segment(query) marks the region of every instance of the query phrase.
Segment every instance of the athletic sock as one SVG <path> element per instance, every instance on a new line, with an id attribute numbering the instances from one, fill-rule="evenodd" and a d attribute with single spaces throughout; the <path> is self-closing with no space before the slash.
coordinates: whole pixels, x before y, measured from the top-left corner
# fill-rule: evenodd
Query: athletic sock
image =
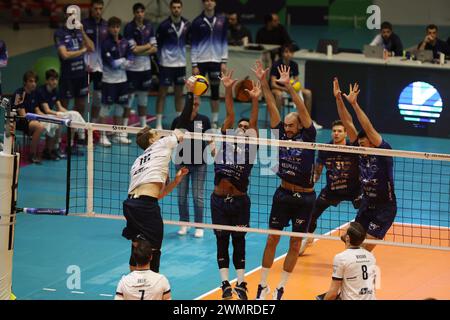
<path id="1" fill-rule="evenodd" d="M 291 274 L 291 273 L 284 270 L 283 270 L 281 275 L 281 279 L 279 284 L 277 288 L 281 288 L 286 286 L 288 279 Z"/>
<path id="2" fill-rule="evenodd" d="M 227 268 L 223 268 L 219 269 L 219 270 L 222 282 L 224 281 L 228 281 L 229 279 L 229 269 Z"/>
<path id="3" fill-rule="evenodd" d="M 267 285 L 267 280 L 270 268 L 266 268 L 262 267 L 261 274 L 261 279 L 260 283 L 262 287 L 266 287 Z"/>

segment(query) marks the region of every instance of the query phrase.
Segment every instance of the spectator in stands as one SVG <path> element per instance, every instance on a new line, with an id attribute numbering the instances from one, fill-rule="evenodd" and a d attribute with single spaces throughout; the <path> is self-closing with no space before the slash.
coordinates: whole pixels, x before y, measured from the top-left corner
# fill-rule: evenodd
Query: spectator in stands
<path id="1" fill-rule="evenodd" d="M 232 12 L 228 14 L 228 22 L 229 26 L 228 33 L 228 44 L 234 46 L 240 46 L 245 45 L 252 42 L 252 36 L 250 31 L 244 26 L 241 23 L 239 14 L 236 12 Z"/>
<path id="2" fill-rule="evenodd" d="M 43 114 L 71 120 L 76 122 L 85 123 L 83 117 L 76 111 L 69 111 L 62 106 L 59 95 L 58 89 L 59 75 L 55 69 L 46 70 L 46 83 L 43 85 L 37 88 L 37 94 L 40 110 Z M 60 159 L 66 156 L 60 151 L 60 142 L 61 130 L 56 130 L 56 141 L 54 150 L 49 154 L 44 154 L 44 158 L 56 158 Z M 85 129 L 78 129 L 77 132 L 80 139 L 85 140 Z M 73 146 L 73 137 L 71 143 Z"/>
<path id="3" fill-rule="evenodd" d="M 31 9 L 30 0 L 21 1 L 19 0 L 11 0 L 11 7 L 12 11 L 11 12 L 13 19 L 13 30 L 20 30 L 20 24 L 19 24 L 22 12 L 23 9 L 27 15 L 31 17 L 33 13 Z M 36 0 L 33 2 L 39 2 L 40 7 L 42 8 L 41 15 L 49 17 L 49 27 L 57 29 L 58 25 L 58 19 L 56 7 L 56 0 Z"/>
<path id="4" fill-rule="evenodd" d="M 263 44 L 269 44 L 282 46 L 288 44 L 293 43 L 288 33 L 284 27 L 280 23 L 278 15 L 274 13 L 264 16 L 264 22 L 265 26 L 260 29 L 257 34 L 256 39 L 256 43 Z"/>
<path id="5" fill-rule="evenodd" d="M 180 221 L 190 222 L 188 201 L 189 183 L 190 179 L 192 183 L 192 191 L 195 215 L 195 223 L 202 223 L 204 210 L 204 188 L 206 180 L 207 166 L 204 157 L 204 152 L 208 143 L 204 141 L 199 142 L 198 140 L 184 139 L 183 143 L 179 145 L 176 153 L 177 157 L 175 160 L 177 171 L 183 167 L 189 168 L 189 172 L 180 183 L 178 189 L 178 201 Z M 204 133 L 211 129 L 210 119 L 206 115 L 199 114 L 200 102 L 200 97 L 196 96 L 188 95 L 186 101 L 184 108 L 187 110 L 192 110 L 189 122 L 185 125 L 179 125 L 180 116 L 174 119 L 170 130 L 177 128 L 186 130 L 190 132 Z M 199 238 L 203 237 L 203 229 L 197 228 L 194 235 L 195 237 Z M 187 235 L 188 227 L 182 226 L 178 232 L 179 235 Z M 214 143 L 210 143 L 211 151 L 214 158 L 215 154 Z M 188 80 L 186 86 L 190 85 Z M 192 91 L 188 89 L 188 92 Z"/>
<path id="6" fill-rule="evenodd" d="M 8 53 L 7 49 L 6 44 L 3 40 L 0 39 L 0 68 L 4 68 L 7 66 L 8 62 Z M 0 74 L 0 98 L 2 94 L 2 88 L 1 84 L 2 82 L 1 75 L 1 71 Z"/>
<path id="7" fill-rule="evenodd" d="M 200 74 L 203 76 L 208 76 L 210 84 L 211 96 L 210 100 L 212 115 L 212 128 L 218 129 L 219 113 L 219 90 L 220 82 L 219 78 L 221 73 L 225 71 L 228 58 L 228 50 L 227 33 L 228 29 L 226 17 L 216 12 L 216 0 L 203 0 L 203 12 L 193 20 L 191 29 L 192 41 L 191 49 L 192 71 L 194 75 Z"/>
<path id="8" fill-rule="evenodd" d="M 61 96 L 61 102 L 64 108 L 68 109 L 70 99 L 74 98 L 74 110 L 78 111 L 83 117 L 85 112 L 86 97 L 88 93 L 88 77 L 84 59 L 86 52 L 94 50 L 94 45 L 92 41 L 85 32 L 82 24 L 80 22 L 75 29 L 70 30 L 66 24 L 54 32 L 54 39 L 61 63 L 61 74 L 59 84 L 59 89 Z M 73 12 L 67 12 L 69 6 L 65 6 L 64 10 L 66 19 L 67 20 Z"/>
<path id="9" fill-rule="evenodd" d="M 438 38 L 438 28 L 436 25 L 432 24 L 426 27 L 426 35 L 423 41 L 418 44 L 418 50 L 432 50 L 435 59 L 439 58 L 439 52 L 443 53 L 446 55 L 450 55 L 450 46 L 444 41 Z"/>
<path id="10" fill-rule="evenodd" d="M 186 76 L 186 43 L 189 42 L 190 22 L 181 15 L 183 4 L 181 0 L 171 0 L 170 5 L 171 15 L 159 25 L 156 33 L 156 37 L 158 45 L 158 53 L 160 69 L 160 74 L 159 93 L 157 99 L 157 103 L 156 114 L 157 118 L 156 129 L 162 129 L 162 118 L 166 95 L 170 86 L 174 85 L 175 107 L 178 117 L 183 109 L 183 96 L 184 80 Z"/>
<path id="11" fill-rule="evenodd" d="M 393 32 L 393 28 L 391 23 L 386 21 L 381 24 L 381 30 L 379 34 L 375 36 L 375 37 L 370 44 L 372 46 L 381 46 L 388 51 L 388 55 L 391 56 L 395 55 L 396 56 L 403 56 L 403 45 L 398 35 Z"/>
<path id="12" fill-rule="evenodd" d="M 141 127 L 146 127 L 147 115 L 148 95 L 150 88 L 152 79 L 151 62 L 150 55 L 157 52 L 157 46 L 154 28 L 150 22 L 145 19 L 145 6 L 141 3 L 136 3 L 133 7 L 134 19 L 125 26 L 124 31 L 124 36 L 132 48 L 132 52 L 134 55 L 134 63 L 129 65 L 127 69 L 127 75 L 130 89 L 129 103 L 125 110 L 124 119 L 124 125 L 127 126 L 131 108 L 133 104 L 135 95 L 137 97 L 138 113 Z"/>
<path id="13" fill-rule="evenodd" d="M 283 85 L 277 82 L 277 79 L 279 79 L 279 74 L 278 69 L 282 64 L 290 68 L 290 72 L 291 80 L 294 84 L 299 81 L 299 75 L 298 64 L 294 61 L 292 59 L 295 49 L 292 44 L 282 46 L 281 53 L 282 58 L 277 61 L 275 61 L 271 68 L 270 77 L 270 82 L 273 93 L 275 97 L 278 109 L 281 110 L 282 107 L 285 107 L 284 99 L 288 97 L 287 90 Z M 300 83 L 299 95 L 304 101 L 309 114 L 311 115 L 312 107 L 312 94 L 311 90 L 304 88 Z M 313 123 L 316 129 L 320 129 L 323 127 L 317 123 L 313 119 Z"/>
<path id="14" fill-rule="evenodd" d="M 171 290 L 169 282 L 165 276 L 150 270 L 150 263 L 152 259 L 152 245 L 144 239 L 133 242 L 132 255 L 136 263 L 136 269 L 127 275 L 122 277 L 117 287 L 115 298 L 115 300 L 171 300 Z"/>
<path id="15" fill-rule="evenodd" d="M 27 71 L 23 76 L 23 87 L 16 90 L 14 94 L 14 105 L 18 110 L 18 116 L 25 117 L 27 113 L 36 113 L 36 110 L 39 109 L 36 91 L 37 81 L 37 75 L 32 71 Z M 31 144 L 29 162 L 36 164 L 41 164 L 41 161 L 39 153 L 39 143 L 41 134 L 45 132 L 46 129 L 43 123 L 33 120 L 29 121 L 24 118 L 17 119 L 17 130 L 23 131 L 27 135 L 31 136 L 32 139 Z"/>
<path id="16" fill-rule="evenodd" d="M 108 21 L 108 30 L 109 34 L 106 40 L 102 44 L 101 54 L 103 63 L 102 90 L 102 105 L 99 116 L 101 124 L 105 122 L 112 108 L 113 110 L 113 122 L 117 125 L 126 125 L 123 117 L 125 109 L 128 103 L 128 96 L 129 88 L 126 70 L 134 63 L 133 59 L 135 58 L 132 52 L 133 45 L 120 35 L 121 21 L 118 17 L 111 17 Z M 122 144 L 130 144 L 131 142 L 127 137 L 126 132 L 116 133 L 114 137 L 115 142 Z M 111 143 L 107 137 L 105 132 L 101 133 L 100 144 L 106 147 L 110 147 Z"/>
<path id="17" fill-rule="evenodd" d="M 85 56 L 87 70 L 89 73 L 90 80 L 93 84 L 91 122 L 96 123 L 98 120 L 99 111 L 101 106 L 101 93 L 102 71 L 103 69 L 101 57 L 101 43 L 108 37 L 108 28 L 107 21 L 102 18 L 104 6 L 104 0 L 92 0 L 90 11 L 90 16 L 82 21 L 83 28 L 92 42 L 94 47 L 92 52 L 87 52 Z"/>

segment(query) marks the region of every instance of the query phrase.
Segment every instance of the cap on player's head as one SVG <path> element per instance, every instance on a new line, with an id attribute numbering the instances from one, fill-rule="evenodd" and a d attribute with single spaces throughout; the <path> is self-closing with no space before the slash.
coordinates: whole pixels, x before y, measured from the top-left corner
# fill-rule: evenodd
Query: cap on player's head
<path id="1" fill-rule="evenodd" d="M 349 237 L 350 244 L 353 246 L 359 246 L 362 244 L 366 237 L 366 232 L 360 223 L 356 222 L 351 222 L 348 229 L 347 230 L 347 234 Z"/>
<path id="2" fill-rule="evenodd" d="M 139 131 L 136 137 L 136 143 L 141 149 L 145 150 L 151 145 L 150 140 L 154 134 L 151 129 L 152 128 L 146 127 L 145 127 Z"/>
<path id="3" fill-rule="evenodd" d="M 135 259 L 137 266 L 144 266 L 149 264 L 152 258 L 152 250 L 153 250 L 151 245 L 147 240 L 141 239 L 136 239 L 138 240 L 134 241 L 132 253 L 134 259 Z"/>

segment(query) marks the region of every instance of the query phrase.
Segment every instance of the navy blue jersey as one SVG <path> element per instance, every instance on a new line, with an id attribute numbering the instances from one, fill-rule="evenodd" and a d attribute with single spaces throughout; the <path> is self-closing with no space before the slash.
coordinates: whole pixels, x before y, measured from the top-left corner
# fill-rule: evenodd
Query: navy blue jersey
<path id="1" fill-rule="evenodd" d="M 19 109 L 25 109 L 26 113 L 35 113 L 35 108 L 40 106 L 39 105 L 36 89 L 30 93 L 26 93 L 25 96 L 24 100 L 22 104 L 15 106 Z M 15 102 L 17 99 L 17 97 L 22 97 L 24 92 L 24 88 L 19 88 L 14 92 Z"/>
<path id="2" fill-rule="evenodd" d="M 346 194 L 353 193 L 360 189 L 359 174 L 359 156 L 358 154 L 323 151 L 322 150 L 318 152 L 317 163 L 325 166 L 326 170 L 327 189 L 334 191 L 340 194 Z M 357 145 L 357 142 L 352 144 L 347 140 L 346 146 Z M 328 143 L 333 145 L 333 140 Z"/>
<path id="3" fill-rule="evenodd" d="M 392 157 L 373 155 L 360 155 L 360 159 L 359 163 L 360 169 L 360 176 L 363 192 L 364 199 L 369 201 L 369 203 L 391 203 L 396 201 L 396 198 L 394 190 L 393 161 Z M 384 139 L 378 148 L 385 149 L 393 149 Z"/>
<path id="4" fill-rule="evenodd" d="M 126 25 L 124 29 L 124 36 L 128 41 L 132 49 L 137 46 L 145 45 L 150 43 L 155 46 L 157 45 L 155 35 L 155 31 L 152 25 L 148 20 L 144 20 L 142 29 L 138 26 L 134 20 Z M 126 70 L 139 72 L 140 71 L 146 71 L 151 69 L 150 56 L 148 55 L 143 56 L 141 55 L 136 55 L 134 61 L 136 62 Z"/>
<path id="5" fill-rule="evenodd" d="M 82 31 L 75 29 L 70 31 L 67 27 L 63 27 L 55 31 L 54 35 L 54 39 L 55 45 L 57 49 L 62 46 L 65 46 L 66 50 L 70 52 L 81 50 L 83 46 L 83 40 Z M 64 60 L 60 56 L 61 68 L 61 78 L 70 78 L 70 79 L 83 77 L 86 71 L 84 59 L 84 54 L 80 56 L 75 58 Z"/>
<path id="6" fill-rule="evenodd" d="M 285 65 L 282 59 L 275 61 L 271 68 L 270 74 L 271 76 L 275 76 L 278 79 L 280 77 L 278 69 L 279 66 Z M 293 78 L 299 76 L 299 72 L 298 65 L 295 61 L 291 60 L 289 63 L 290 71 L 290 77 Z"/>
<path id="7" fill-rule="evenodd" d="M 211 18 L 207 18 L 203 12 L 192 22 L 191 31 L 191 55 L 192 65 L 196 67 L 198 63 L 212 62 L 221 63 L 221 62 L 225 63 L 228 59 L 228 43 L 227 38 L 228 26 L 226 17 L 223 15 L 215 15 Z"/>
<path id="8" fill-rule="evenodd" d="M 247 192 L 249 183 L 249 178 L 256 158 L 257 148 L 257 144 L 246 144 L 229 142 L 223 141 L 221 150 L 217 154 L 215 159 L 214 168 L 215 175 L 214 184 L 219 185 L 220 181 L 225 178 L 226 179 L 241 192 Z"/>
<path id="9" fill-rule="evenodd" d="M 82 20 L 81 22 L 83 25 L 85 32 L 88 36 L 94 43 L 95 51 L 87 53 L 85 57 L 86 63 L 89 67 L 90 71 L 95 72 L 102 72 L 101 47 L 101 43 L 107 38 L 108 34 L 108 27 L 107 20 L 101 19 L 98 23 L 94 17 L 90 17 Z"/>
<path id="10" fill-rule="evenodd" d="M 134 57 L 131 51 L 129 43 L 126 39 L 120 36 L 117 42 L 111 34 L 102 42 L 101 54 L 103 62 L 103 75 L 102 82 L 109 83 L 122 83 L 127 81 L 127 75 L 125 70 L 127 65 Z"/>
<path id="11" fill-rule="evenodd" d="M 289 183 L 291 183 L 304 188 L 312 188 L 314 185 L 313 178 L 314 166 L 315 150 L 295 148 L 291 148 L 279 147 L 279 161 L 277 175 L 283 180 Z M 282 121 L 273 129 L 278 129 L 279 140 L 284 140 L 306 142 L 316 142 L 316 130 L 312 124 L 311 124 L 310 128 L 304 128 L 295 136 L 291 138 L 288 138 L 284 129 L 284 124 Z"/>
<path id="12" fill-rule="evenodd" d="M 2 40 L 0 40 L 0 68 L 4 67 L 7 65 L 8 59 L 8 54 L 6 45 L 4 41 Z M 0 73 L 0 85 L 1 83 L 1 71 Z"/>
<path id="13" fill-rule="evenodd" d="M 180 23 L 175 24 L 170 17 L 160 23 L 156 33 L 156 38 L 158 46 L 158 56 L 160 65 L 166 67 L 186 67 L 186 45 L 188 41 L 190 26 L 190 22 L 186 19 L 182 17 Z"/>
<path id="14" fill-rule="evenodd" d="M 177 151 L 177 157 L 187 160 L 183 162 L 183 161 L 179 164 L 205 164 L 203 155 L 206 148 L 208 144 L 205 140 L 191 139 L 184 139 L 184 141 L 178 146 Z M 200 133 L 204 133 L 211 129 L 211 124 L 210 119 L 206 116 L 201 114 L 197 114 L 193 121 L 189 120 L 186 124 L 179 127 L 179 129 L 184 129 L 190 132 Z M 180 119 L 180 115 L 174 119 L 172 123 L 171 130 L 175 130 Z M 190 157 L 183 154 L 185 149 L 187 153 L 190 153 Z M 180 161 L 177 159 L 177 163 Z"/>
<path id="15" fill-rule="evenodd" d="M 42 112 L 44 112 L 42 105 L 43 103 L 47 103 L 49 106 L 53 111 L 57 111 L 56 103 L 59 99 L 60 100 L 58 91 L 59 90 L 55 89 L 49 92 L 46 85 L 42 85 L 36 89 L 36 92 L 39 106 Z"/>

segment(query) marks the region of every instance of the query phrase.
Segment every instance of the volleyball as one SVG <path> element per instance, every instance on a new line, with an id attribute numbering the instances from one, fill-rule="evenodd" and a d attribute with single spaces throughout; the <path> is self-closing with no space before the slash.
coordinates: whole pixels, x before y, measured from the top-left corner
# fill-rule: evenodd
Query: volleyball
<path id="1" fill-rule="evenodd" d="M 205 77 L 200 75 L 195 75 L 197 76 L 193 76 L 197 79 L 196 80 L 193 91 L 194 95 L 200 96 L 205 94 L 208 90 L 209 86 L 209 82 L 208 81 Z"/>
<path id="2" fill-rule="evenodd" d="M 296 81 L 292 79 L 291 78 L 290 83 L 296 92 L 299 92 L 301 88 L 301 83 L 298 81 Z"/>

